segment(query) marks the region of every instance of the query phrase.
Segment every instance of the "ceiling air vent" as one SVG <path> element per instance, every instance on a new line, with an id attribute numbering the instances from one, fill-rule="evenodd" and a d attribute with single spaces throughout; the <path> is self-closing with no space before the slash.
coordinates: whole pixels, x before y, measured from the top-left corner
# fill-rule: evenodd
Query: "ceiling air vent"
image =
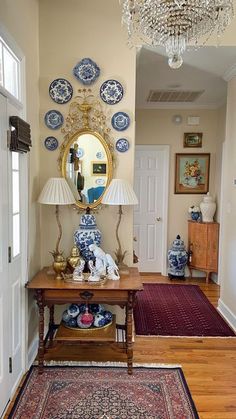
<path id="1" fill-rule="evenodd" d="M 165 90 L 151 90 L 148 95 L 147 102 L 193 102 L 201 96 L 204 92 L 204 90 L 198 91 L 187 91 Z"/>

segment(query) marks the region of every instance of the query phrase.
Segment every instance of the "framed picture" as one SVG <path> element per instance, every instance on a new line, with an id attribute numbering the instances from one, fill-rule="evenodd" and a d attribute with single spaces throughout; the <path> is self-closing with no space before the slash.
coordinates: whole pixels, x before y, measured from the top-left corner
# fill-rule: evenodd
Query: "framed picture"
<path id="1" fill-rule="evenodd" d="M 194 147 L 202 147 L 202 138 L 203 134 L 201 133 L 184 133 L 184 147 L 190 147 L 188 148 Z"/>
<path id="2" fill-rule="evenodd" d="M 107 174 L 107 162 L 99 161 L 93 161 L 91 162 L 92 166 L 92 175 L 97 176 L 97 175 L 102 176 L 106 176 Z"/>
<path id="3" fill-rule="evenodd" d="M 203 194 L 208 192 L 209 188 L 209 180 L 210 158 L 210 153 L 194 153 L 190 154 L 184 153 L 177 153 L 176 156 L 175 179 L 175 194 Z"/>

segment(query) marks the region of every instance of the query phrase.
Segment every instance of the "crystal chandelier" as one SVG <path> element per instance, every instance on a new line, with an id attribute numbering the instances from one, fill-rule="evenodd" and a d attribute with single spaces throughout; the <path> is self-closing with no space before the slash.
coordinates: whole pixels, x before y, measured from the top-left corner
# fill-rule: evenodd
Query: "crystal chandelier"
<path id="1" fill-rule="evenodd" d="M 179 68 L 183 62 L 182 55 L 190 42 L 197 45 L 200 38 L 202 43 L 204 38 L 208 39 L 215 30 L 218 38 L 229 24 L 234 14 L 233 4 L 233 0 L 119 0 L 123 7 L 122 14 L 122 23 L 127 25 L 129 41 L 134 45 L 138 43 L 147 44 L 154 47 L 160 45 L 165 47 L 168 58 L 168 62 L 171 68 Z"/>

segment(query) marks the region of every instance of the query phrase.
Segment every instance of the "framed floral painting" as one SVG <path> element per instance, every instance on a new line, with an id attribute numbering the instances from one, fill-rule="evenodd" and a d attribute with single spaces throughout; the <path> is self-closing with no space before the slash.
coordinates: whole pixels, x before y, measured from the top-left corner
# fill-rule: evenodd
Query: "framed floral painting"
<path id="1" fill-rule="evenodd" d="M 209 180 L 210 158 L 210 153 L 193 153 L 189 154 L 185 153 L 177 153 L 176 156 L 175 179 L 175 194 L 203 194 L 208 192 L 209 188 Z"/>

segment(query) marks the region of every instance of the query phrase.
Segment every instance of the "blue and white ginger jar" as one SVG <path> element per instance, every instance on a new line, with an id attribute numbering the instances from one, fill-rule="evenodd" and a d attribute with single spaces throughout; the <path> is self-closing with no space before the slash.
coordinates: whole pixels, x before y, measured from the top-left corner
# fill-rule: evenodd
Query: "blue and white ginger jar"
<path id="1" fill-rule="evenodd" d="M 168 263 L 169 261 L 168 275 L 170 279 L 175 278 L 180 278 L 184 279 L 185 277 L 185 268 L 187 264 L 188 260 L 188 253 L 185 248 L 184 242 L 178 234 L 175 240 L 174 240 L 170 249 L 168 252 Z"/>
<path id="2" fill-rule="evenodd" d="M 101 233 L 99 229 L 97 229 L 96 220 L 95 216 L 91 214 L 82 214 L 80 222 L 79 229 L 74 232 L 74 240 L 75 244 L 79 249 L 81 254 L 85 261 L 93 260 L 95 259 L 93 253 L 89 249 L 89 244 L 95 244 L 100 247 L 101 239 Z"/>

